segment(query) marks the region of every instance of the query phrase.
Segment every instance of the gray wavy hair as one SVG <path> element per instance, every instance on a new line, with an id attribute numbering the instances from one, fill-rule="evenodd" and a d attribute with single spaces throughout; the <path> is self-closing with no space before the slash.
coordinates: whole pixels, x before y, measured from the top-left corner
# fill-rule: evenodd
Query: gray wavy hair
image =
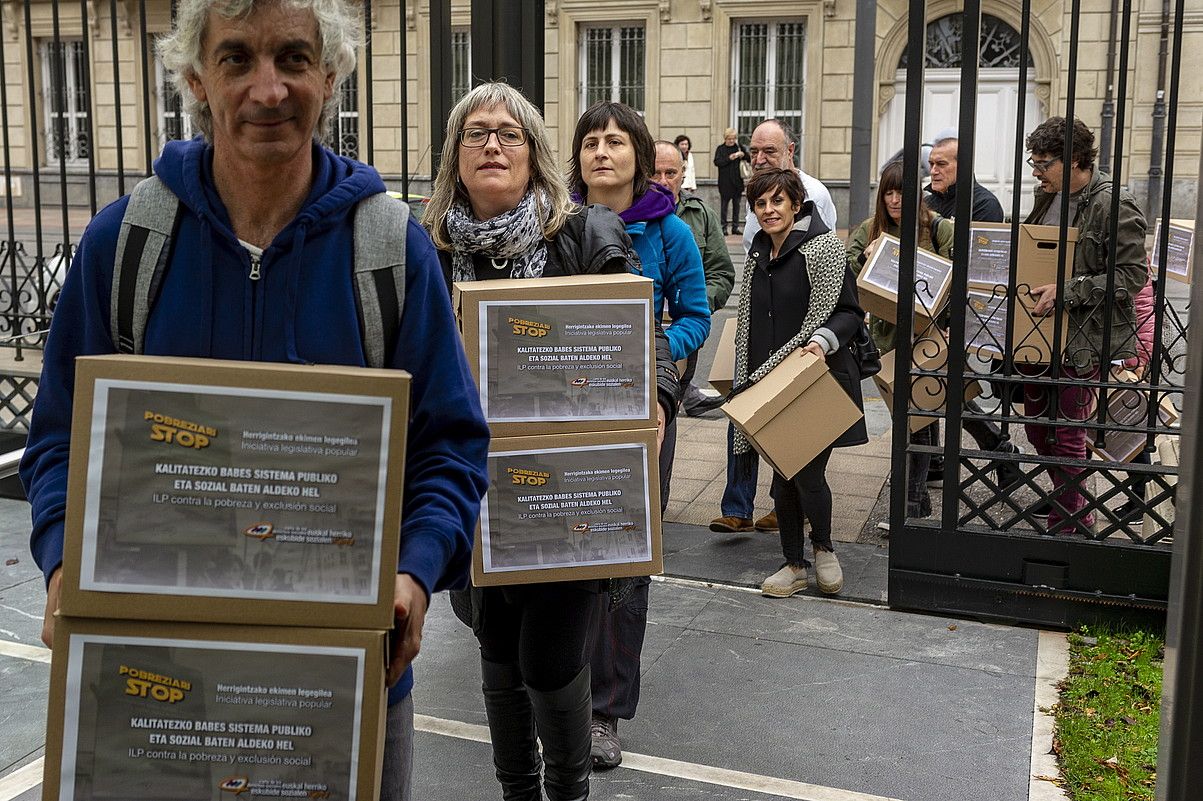
<path id="1" fill-rule="evenodd" d="M 197 100 L 188 84 L 189 77 L 199 76 L 202 70 L 203 44 L 210 12 L 227 19 L 250 16 L 258 8 L 280 5 L 294 9 L 312 11 L 318 24 L 322 67 L 335 75 L 332 97 L 324 104 L 314 136 L 323 140 L 328 134 L 340 102 L 342 84 L 355 69 L 358 49 L 363 39 L 363 22 L 357 8 L 341 0 L 179 0 L 174 30 L 171 34 L 158 40 L 156 49 L 182 101 L 184 111 L 189 114 L 195 127 L 211 142 L 212 136 L 212 115 L 208 103 Z"/>
<path id="2" fill-rule="evenodd" d="M 452 108 L 448 120 L 439 169 L 423 219 L 437 248 L 447 251 L 452 249 L 446 223 L 447 214 L 455 202 L 467 204 L 470 200 L 459 178 L 458 158 L 460 133 L 467 118 L 475 111 L 502 105 L 527 133 L 531 173 L 530 188 L 542 188 L 550 202 L 550 211 L 543 226 L 544 238 L 550 240 L 559 232 L 568 216 L 576 211 L 576 205 L 570 199 L 564 175 L 552 154 L 551 144 L 543 118 L 537 108 L 515 88 L 503 82 L 487 82 L 475 87 Z M 542 206 L 536 194 L 536 202 Z"/>

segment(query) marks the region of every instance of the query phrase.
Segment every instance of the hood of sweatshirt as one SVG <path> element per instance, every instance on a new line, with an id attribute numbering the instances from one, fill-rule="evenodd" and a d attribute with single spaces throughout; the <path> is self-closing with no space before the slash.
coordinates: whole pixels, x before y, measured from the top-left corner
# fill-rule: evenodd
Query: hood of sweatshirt
<path id="1" fill-rule="evenodd" d="M 350 281 L 351 217 L 358 201 L 386 190 L 374 168 L 334 154 L 316 143 L 312 145 L 313 183 L 297 215 L 277 234 L 261 256 L 262 273 L 247 280 L 252 258 L 239 242 L 213 178 L 213 147 L 202 139 L 168 142 L 154 166 L 155 172 L 187 210 L 174 246 L 176 254 L 168 280 L 191 296 L 186 300 L 166 290 L 158 305 L 176 309 L 196 325 L 189 337 L 171 333 L 182 340 L 172 345 L 178 355 L 297 362 L 311 361 L 314 348 L 298 347 L 297 320 L 304 312 L 298 299 L 303 285 L 307 297 L 335 292 Z M 328 269 L 334 264 L 346 264 L 346 271 Z M 320 320 L 309 320 L 305 326 L 321 326 Z M 325 360 L 339 354 L 320 353 Z"/>
<path id="2" fill-rule="evenodd" d="M 644 223 L 654 220 L 663 218 L 675 213 L 676 203 L 670 190 L 656 183 L 649 183 L 649 188 L 644 194 L 635 199 L 631 206 L 619 214 L 620 219 L 627 225 L 628 233 L 634 236 L 631 225 L 635 223 Z M 585 205 L 585 199 L 577 193 L 572 193 L 572 200 L 580 205 Z M 644 226 L 640 226 L 638 230 L 642 232 Z"/>

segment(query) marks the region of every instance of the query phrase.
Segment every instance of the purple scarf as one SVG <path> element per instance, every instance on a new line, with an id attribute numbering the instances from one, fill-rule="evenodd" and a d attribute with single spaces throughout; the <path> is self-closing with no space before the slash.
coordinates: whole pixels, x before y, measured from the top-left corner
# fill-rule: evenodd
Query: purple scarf
<path id="1" fill-rule="evenodd" d="M 667 188 L 655 183 L 649 183 L 649 189 L 643 195 L 639 196 L 629 208 L 618 215 L 625 224 L 650 221 L 666 217 L 675 213 L 676 205 L 671 193 Z M 586 200 L 574 192 L 572 198 L 574 202 L 584 205 Z"/>

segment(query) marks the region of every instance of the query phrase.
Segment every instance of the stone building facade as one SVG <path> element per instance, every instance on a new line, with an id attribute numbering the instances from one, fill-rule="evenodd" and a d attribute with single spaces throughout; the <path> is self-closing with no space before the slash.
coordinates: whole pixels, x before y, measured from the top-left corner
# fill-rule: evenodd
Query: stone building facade
<path id="1" fill-rule="evenodd" d="M 833 0 L 547 0 L 545 16 L 546 115 L 562 157 L 570 147 L 573 122 L 589 102 L 603 96 L 638 106 L 654 135 L 670 139 L 683 132 L 692 139 L 701 192 L 712 192 L 715 173 L 710 157 L 728 125 L 746 133 L 767 113 L 792 120 L 799 132 L 800 165 L 829 185 L 842 212 L 846 211 L 852 132 L 855 1 Z M 54 202 L 66 182 L 69 203 L 86 204 L 89 167 L 96 172 L 101 202 L 116 196 L 119 167 L 135 180 L 166 138 L 189 135 L 190 129 L 157 65 L 152 40 L 170 26 L 170 0 L 146 0 L 144 22 L 134 0 L 86 0 L 82 3 L 3 0 L 0 4 L 0 58 L 3 62 L 3 156 L 10 177 L 0 176 L 0 193 L 12 192 L 15 205 L 30 205 L 35 166 L 40 175 L 44 203 Z M 395 179 L 401 175 L 404 138 L 414 191 L 423 190 L 430 170 L 430 23 L 428 2 L 400 6 L 387 0 L 371 5 L 371 58 L 362 61 L 341 113 L 334 143 Z M 1067 0 L 1034 0 L 1028 84 L 1018 87 L 1017 33 L 1021 6 L 1016 0 L 986 0 L 979 107 L 978 177 L 1010 193 L 1017 104 L 1027 108 L 1027 130 L 1049 115 L 1063 113 L 1069 88 L 1070 4 Z M 1162 7 L 1160 0 L 1135 0 L 1126 90 L 1123 179 L 1143 201 L 1153 154 L 1155 112 L 1158 84 Z M 876 21 L 873 175 L 902 142 L 906 0 L 881 0 Z M 1193 213 L 1203 132 L 1203 9 L 1186 12 L 1174 166 L 1175 216 Z M 928 5 L 929 30 L 924 137 L 956 124 L 960 48 L 957 0 L 932 0 Z M 1106 92 L 1111 0 L 1081 0 L 1075 112 L 1095 130 L 1100 130 Z M 462 92 L 470 78 L 469 0 L 451 0 L 456 90 Z M 409 118 L 403 137 L 402 98 Z M 1113 95 L 1119 91 L 1117 52 Z"/>

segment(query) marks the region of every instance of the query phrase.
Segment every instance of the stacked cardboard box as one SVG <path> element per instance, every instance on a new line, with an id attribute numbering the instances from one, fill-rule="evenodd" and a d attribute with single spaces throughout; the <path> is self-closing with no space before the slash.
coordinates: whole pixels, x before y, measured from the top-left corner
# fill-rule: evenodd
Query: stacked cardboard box
<path id="1" fill-rule="evenodd" d="M 970 233 L 969 274 L 966 316 L 966 342 L 969 349 L 984 358 L 1002 359 L 1004 346 L 1009 347 L 1016 364 L 1049 364 L 1053 359 L 1053 346 L 1058 326 L 1062 348 L 1068 332 L 1064 313 L 1039 316 L 1034 313 L 1036 300 L 1031 293 L 1033 289 L 1058 282 L 1058 267 L 1061 249 L 1065 249 L 1065 276 L 1071 277 L 1077 228 L 1068 228 L 1066 241 L 1062 247 L 1059 226 L 1019 225 L 1017 244 L 1011 239 L 1011 225 L 974 222 Z M 1009 289 L 1010 259 L 1013 246 L 1017 248 L 1014 292 Z M 1013 299 L 1015 303 L 1012 335 L 1008 346 L 1006 333 L 1009 305 Z"/>
<path id="2" fill-rule="evenodd" d="M 392 622 L 410 377 L 398 371 L 142 357 L 91 357 L 78 360 L 60 612 L 55 628 L 43 798 L 179 799 L 255 796 L 375 799 L 379 788 L 384 732 L 386 638 Z"/>
<path id="3" fill-rule="evenodd" d="M 1175 280 L 1188 284 L 1192 282 L 1194 254 L 1195 221 L 1187 219 L 1171 219 L 1168 224 L 1166 275 Z M 1154 274 L 1159 273 L 1161 252 L 1162 220 L 1158 219 L 1155 227 L 1152 251 L 1152 266 Z"/>
<path id="4" fill-rule="evenodd" d="M 481 404 L 493 435 L 489 457 L 490 488 L 482 505 L 473 564 L 473 583 L 482 586 L 656 574 L 662 571 L 657 435 L 657 403 L 651 280 L 630 274 L 459 283 L 454 286 L 453 304 L 472 371 L 478 380 Z"/>

